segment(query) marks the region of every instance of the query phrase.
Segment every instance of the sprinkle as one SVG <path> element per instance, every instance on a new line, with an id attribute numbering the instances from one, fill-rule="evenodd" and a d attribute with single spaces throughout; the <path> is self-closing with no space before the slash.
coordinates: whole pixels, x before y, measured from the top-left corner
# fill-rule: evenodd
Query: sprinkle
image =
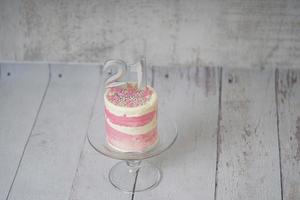
<path id="1" fill-rule="evenodd" d="M 119 86 L 111 88 L 108 89 L 107 95 L 107 99 L 114 104 L 119 106 L 130 107 L 135 107 L 143 105 L 150 99 L 152 94 L 152 90 L 151 90 L 147 87 L 143 89 L 138 89 L 136 84 L 127 83 L 126 86 Z"/>

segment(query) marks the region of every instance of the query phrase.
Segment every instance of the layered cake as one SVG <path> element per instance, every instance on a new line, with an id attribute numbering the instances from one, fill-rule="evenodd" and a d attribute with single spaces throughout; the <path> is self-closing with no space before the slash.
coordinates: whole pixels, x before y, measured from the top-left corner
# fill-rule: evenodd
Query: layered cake
<path id="1" fill-rule="evenodd" d="M 119 151 L 126 152 L 144 152 L 151 149 L 156 144 L 158 139 L 157 130 L 157 95 L 154 89 L 148 85 L 139 89 L 137 83 L 131 82 L 123 85 L 109 88 L 107 88 L 104 95 L 105 105 L 105 117 L 106 135 L 107 143 L 113 148 Z"/>

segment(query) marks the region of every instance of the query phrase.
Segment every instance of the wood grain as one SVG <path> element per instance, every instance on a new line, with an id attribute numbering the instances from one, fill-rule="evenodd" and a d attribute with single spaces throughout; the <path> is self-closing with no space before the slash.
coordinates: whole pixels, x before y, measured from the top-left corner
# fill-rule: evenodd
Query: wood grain
<path id="1" fill-rule="evenodd" d="M 85 137 L 90 116 L 95 98 L 99 80 L 99 67 L 95 66 L 86 67 L 73 65 L 72 67 L 63 65 L 53 65 L 51 68 L 51 80 L 43 105 L 32 134 L 22 162 L 20 168 L 18 175 L 12 189 L 9 199 L 22 199 L 27 200 L 38 199 L 42 200 L 53 199 L 67 199 L 70 192 L 72 183 Z"/>
<path id="2" fill-rule="evenodd" d="M 162 169 L 163 178 L 159 186 L 153 190 L 135 194 L 135 199 L 213 199 L 214 193 L 215 177 L 216 155 L 216 137 L 217 133 L 219 81 L 218 77 L 219 73 L 218 68 L 210 68 L 190 67 L 185 69 L 175 68 L 154 68 L 152 73 L 153 84 L 159 96 L 159 110 L 175 119 L 178 125 L 179 132 L 179 136 L 177 141 L 171 149 L 156 158 L 149 160 Z M 136 183 L 139 184 L 139 178 Z"/>
<path id="3" fill-rule="evenodd" d="M 141 55 L 145 55 L 153 65 L 166 66 L 180 65 L 185 67 L 189 65 L 238 67 L 243 68 L 268 68 L 272 67 L 299 68 L 300 64 L 300 23 L 300 2 L 296 0 L 200 0 L 129 1 L 88 0 L 88 3 L 78 0 L 51 1 L 47 0 L 0 0 L 0 60 L 35 61 L 88 62 L 102 62 L 111 58 L 120 58 L 132 63 Z"/>
<path id="4" fill-rule="evenodd" d="M 277 70 L 276 76 L 277 78 L 277 94 L 279 126 L 280 143 L 281 151 L 282 175 L 283 199 L 296 200 L 300 199 L 300 70 Z"/>
<path id="5" fill-rule="evenodd" d="M 275 82 L 273 70 L 250 70 L 224 69 L 222 85 L 222 102 L 220 134 L 219 151 L 219 162 L 217 177 L 217 182 L 216 199 L 220 200 L 257 199 L 267 199 L 280 200 L 281 196 L 279 158 L 277 134 L 277 128 L 275 94 Z"/>
<path id="6" fill-rule="evenodd" d="M 41 64 L 1 64 L 0 75 L 0 178 L 0 199 L 5 199 L 8 194 L 18 169 L 19 163 L 22 158 L 23 152 L 28 138 L 31 133 L 34 122 L 35 124 L 36 117 L 46 89 L 49 77 L 48 64 L 39 65 Z"/>

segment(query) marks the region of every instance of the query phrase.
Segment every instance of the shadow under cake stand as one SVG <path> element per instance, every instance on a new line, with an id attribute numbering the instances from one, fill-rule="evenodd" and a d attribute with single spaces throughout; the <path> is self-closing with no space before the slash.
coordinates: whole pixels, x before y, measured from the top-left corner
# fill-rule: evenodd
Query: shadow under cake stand
<path id="1" fill-rule="evenodd" d="M 150 150 L 146 152 L 141 153 L 131 152 L 121 152 L 114 149 L 109 146 L 106 142 L 106 137 L 104 131 L 94 132 L 93 131 L 88 133 L 88 140 L 91 146 L 98 152 L 108 157 L 115 159 L 121 160 L 110 169 L 109 174 L 109 180 L 112 185 L 116 188 L 126 193 L 139 192 L 151 189 L 155 187 L 160 183 L 162 176 L 160 169 L 149 163 L 145 161 L 142 162 L 142 160 L 153 157 L 159 155 L 168 149 L 173 145 L 177 138 L 178 133 L 176 125 L 174 121 L 170 119 L 166 116 L 162 114 L 158 116 L 158 121 L 157 125 L 158 135 L 158 143 Z"/>

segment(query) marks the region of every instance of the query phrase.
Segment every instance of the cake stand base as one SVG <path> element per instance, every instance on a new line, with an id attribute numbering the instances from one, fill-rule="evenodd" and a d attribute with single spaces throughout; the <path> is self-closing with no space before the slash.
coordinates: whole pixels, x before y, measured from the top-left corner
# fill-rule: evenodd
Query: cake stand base
<path id="1" fill-rule="evenodd" d="M 159 169 L 153 165 L 145 161 L 141 162 L 141 160 L 132 160 L 130 161 L 123 161 L 119 162 L 110 169 L 109 176 L 109 180 L 114 187 L 124 192 L 128 193 L 139 192 L 152 189 L 158 185 L 161 180 L 161 173 Z"/>

